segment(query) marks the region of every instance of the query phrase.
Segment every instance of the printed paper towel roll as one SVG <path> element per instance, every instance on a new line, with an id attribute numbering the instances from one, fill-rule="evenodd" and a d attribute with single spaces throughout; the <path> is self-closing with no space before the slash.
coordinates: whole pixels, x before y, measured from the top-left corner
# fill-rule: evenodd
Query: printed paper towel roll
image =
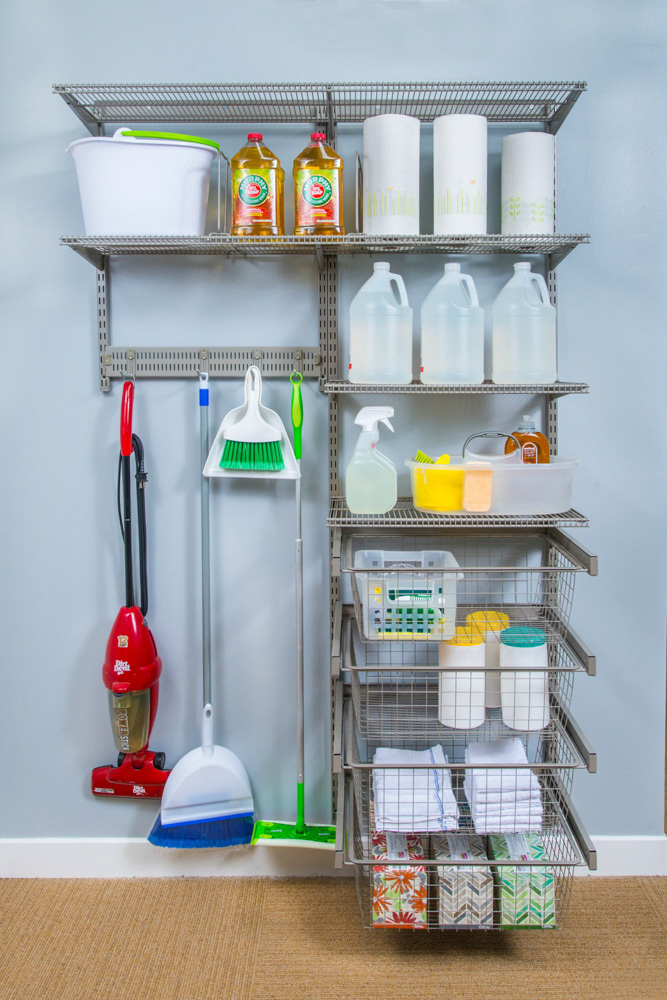
<path id="1" fill-rule="evenodd" d="M 459 234 L 485 234 L 487 230 L 487 120 L 483 115 L 451 114 L 434 119 L 434 130 L 433 176 L 434 182 L 434 233 L 438 235 Z"/>
<path id="2" fill-rule="evenodd" d="M 555 136 L 547 133 L 526 132 L 505 136 L 502 141 L 501 180 L 501 231 L 503 235 L 532 234 L 553 234 L 555 230 Z"/>
<path id="3" fill-rule="evenodd" d="M 386 114 L 366 119 L 363 125 L 363 233 L 371 235 L 419 235 L 419 186 L 420 120 L 411 116 Z"/>

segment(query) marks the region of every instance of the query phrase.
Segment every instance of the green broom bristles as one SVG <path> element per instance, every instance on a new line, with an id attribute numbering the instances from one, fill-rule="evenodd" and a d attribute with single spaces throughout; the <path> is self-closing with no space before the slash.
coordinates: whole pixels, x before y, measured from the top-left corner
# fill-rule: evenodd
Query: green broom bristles
<path id="1" fill-rule="evenodd" d="M 226 439 L 220 463 L 221 468 L 233 470 L 280 471 L 285 468 L 280 441 L 259 443 L 255 442 L 242 442 Z"/>

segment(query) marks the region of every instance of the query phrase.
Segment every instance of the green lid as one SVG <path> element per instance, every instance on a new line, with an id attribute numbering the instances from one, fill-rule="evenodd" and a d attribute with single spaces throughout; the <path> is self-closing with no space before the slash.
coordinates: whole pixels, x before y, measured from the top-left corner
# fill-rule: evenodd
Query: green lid
<path id="1" fill-rule="evenodd" d="M 120 133 L 123 136 L 158 139 L 188 142 L 205 145 L 212 147 L 219 152 L 220 147 L 216 141 L 201 137 L 191 135 L 141 130 L 124 130 Z"/>
<path id="2" fill-rule="evenodd" d="M 502 644 L 513 647 L 537 647 L 545 644 L 546 640 L 546 633 L 541 629 L 524 626 L 514 626 L 503 630 L 500 634 L 500 640 Z"/>

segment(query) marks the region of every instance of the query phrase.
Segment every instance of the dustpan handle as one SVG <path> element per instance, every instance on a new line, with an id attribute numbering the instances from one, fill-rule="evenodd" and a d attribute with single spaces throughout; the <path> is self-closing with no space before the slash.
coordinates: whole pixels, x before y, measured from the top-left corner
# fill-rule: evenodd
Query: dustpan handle
<path id="1" fill-rule="evenodd" d="M 248 412 L 252 412 L 254 416 L 261 420 L 260 408 L 262 387 L 262 380 L 261 373 L 258 367 L 253 365 L 248 368 L 245 379 L 245 400 L 248 407 Z"/>

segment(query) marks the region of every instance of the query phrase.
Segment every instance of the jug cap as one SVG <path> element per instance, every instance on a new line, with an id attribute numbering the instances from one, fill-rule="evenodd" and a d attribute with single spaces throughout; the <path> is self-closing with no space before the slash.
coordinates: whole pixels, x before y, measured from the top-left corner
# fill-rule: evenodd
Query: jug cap
<path id="1" fill-rule="evenodd" d="M 319 132 L 313 132 L 310 137 L 311 141 L 318 142 L 323 142 L 327 139 L 325 133 Z"/>
<path id="2" fill-rule="evenodd" d="M 374 271 L 390 271 L 390 262 L 375 262 L 374 265 Z"/>
<path id="3" fill-rule="evenodd" d="M 444 264 L 444 269 L 445 273 L 460 273 L 461 269 L 460 263 L 453 262 Z"/>
<path id="4" fill-rule="evenodd" d="M 249 133 L 247 137 L 248 141 L 253 142 L 263 142 L 263 133 Z"/>
<path id="5" fill-rule="evenodd" d="M 531 264 L 528 262 L 518 262 L 514 264 L 514 268 L 515 272 L 522 271 L 531 271 Z"/>
<path id="6" fill-rule="evenodd" d="M 506 613 L 490 609 L 483 611 L 476 611 L 468 614 L 466 621 L 469 628 L 475 629 L 484 635 L 488 632 L 501 632 L 507 629 L 510 625 L 510 621 L 509 617 Z"/>

